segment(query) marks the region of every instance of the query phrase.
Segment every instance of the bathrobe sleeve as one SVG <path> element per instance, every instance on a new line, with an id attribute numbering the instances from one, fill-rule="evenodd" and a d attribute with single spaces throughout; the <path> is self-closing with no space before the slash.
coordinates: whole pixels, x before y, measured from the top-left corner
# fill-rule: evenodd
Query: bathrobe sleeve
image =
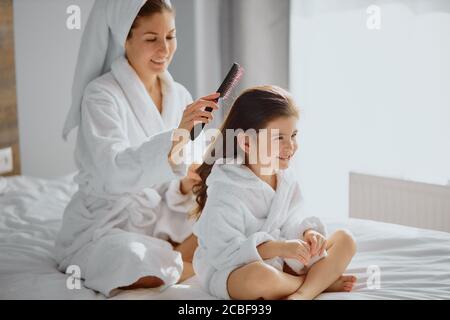
<path id="1" fill-rule="evenodd" d="M 181 192 L 180 187 L 181 179 L 175 179 L 161 186 L 158 191 L 163 198 L 166 202 L 168 207 L 171 211 L 186 214 L 194 207 L 195 199 L 192 193 L 186 195 Z"/>
<path id="2" fill-rule="evenodd" d="M 150 137 L 148 141 L 137 147 L 131 147 L 124 127 L 126 123 L 114 96 L 108 89 L 91 83 L 86 89 L 82 106 L 81 132 L 88 148 L 89 157 L 92 157 L 92 161 L 99 176 L 103 181 L 107 192 L 117 194 L 141 192 L 144 188 L 165 183 L 185 174 L 185 166 L 182 164 L 174 168 L 169 164 L 168 155 L 172 146 L 173 129 Z"/>
<path id="3" fill-rule="evenodd" d="M 250 213 L 244 203 L 234 196 L 223 194 L 224 195 L 208 199 L 199 222 L 198 228 L 194 228 L 194 232 L 205 245 L 207 258 L 215 268 L 219 270 L 233 266 L 238 267 L 256 261 L 263 261 L 257 249 L 259 245 L 265 242 L 275 240 L 271 235 L 265 232 L 257 232 L 248 236 L 245 234 L 246 226 L 245 215 Z"/>
<path id="4" fill-rule="evenodd" d="M 170 210 L 174 212 L 178 212 L 184 214 L 188 213 L 192 209 L 194 205 L 194 198 L 192 194 L 182 194 L 180 190 L 181 185 L 181 178 L 178 178 L 163 185 L 159 188 L 159 192 L 166 202 Z M 181 102 L 182 110 L 180 110 L 180 115 L 182 114 L 185 108 L 193 102 L 193 98 L 187 89 L 182 85 L 178 83 L 175 83 L 175 87 L 179 94 Z"/>
<path id="5" fill-rule="evenodd" d="M 327 234 L 326 227 L 319 218 L 314 216 L 310 217 L 304 218 L 305 216 L 303 211 L 302 198 L 299 186 L 297 184 L 295 187 L 296 189 L 293 195 L 289 210 L 288 217 L 282 226 L 281 231 L 281 236 L 287 240 L 298 239 L 303 239 L 303 233 L 310 229 L 314 230 L 326 237 Z"/>
<path id="6" fill-rule="evenodd" d="M 308 217 L 304 219 L 301 218 L 302 215 L 297 210 L 284 225 L 281 231 L 281 236 L 285 239 L 289 240 L 296 239 L 303 239 L 304 232 L 311 229 L 316 231 L 326 237 L 327 233 L 325 225 L 322 222 L 318 217 Z"/>

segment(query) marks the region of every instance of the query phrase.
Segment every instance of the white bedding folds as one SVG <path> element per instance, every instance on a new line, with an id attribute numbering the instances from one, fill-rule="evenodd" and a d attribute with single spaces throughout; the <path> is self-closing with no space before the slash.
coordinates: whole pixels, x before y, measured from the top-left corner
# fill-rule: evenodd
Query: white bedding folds
<path id="1" fill-rule="evenodd" d="M 0 299 L 106 299 L 102 295 L 86 288 L 70 290 L 66 287 L 67 276 L 57 271 L 53 253 L 53 242 L 60 225 L 63 209 L 76 189 L 71 176 L 52 181 L 22 177 L 0 178 Z M 328 222 L 330 232 L 338 228 L 347 228 L 354 234 L 358 245 L 358 251 L 347 272 L 354 274 L 359 278 L 357 285 L 352 293 L 323 293 L 318 299 L 450 299 L 450 234 L 446 233 L 362 220 L 351 219 L 345 222 Z M 155 289 L 145 289 L 121 292 L 111 299 L 214 299 L 202 291 L 194 277 L 183 284 L 172 287 L 161 293 Z M 380 289 L 367 287 L 367 280 L 371 272 L 369 266 L 377 266 L 380 271 Z"/>

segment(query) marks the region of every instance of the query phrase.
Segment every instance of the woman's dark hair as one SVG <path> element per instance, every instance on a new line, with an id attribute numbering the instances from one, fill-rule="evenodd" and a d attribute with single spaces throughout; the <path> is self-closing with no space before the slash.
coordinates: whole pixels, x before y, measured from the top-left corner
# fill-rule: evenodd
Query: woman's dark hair
<path id="1" fill-rule="evenodd" d="M 217 139 L 211 144 L 207 154 L 213 157 L 204 163 L 195 171 L 201 177 L 202 181 L 193 188 L 197 206 L 191 211 L 191 218 L 198 220 L 205 206 L 207 198 L 207 188 L 206 181 L 214 165 L 214 162 L 220 159 L 236 159 L 238 156 L 239 148 L 236 134 L 232 144 L 228 143 L 226 138 L 227 130 L 232 130 L 232 132 L 241 131 L 247 132 L 252 129 L 256 131 L 266 128 L 269 122 L 281 117 L 289 117 L 293 116 L 299 118 L 299 111 L 293 100 L 292 96 L 285 90 L 276 86 L 262 86 L 249 89 L 243 92 L 234 103 L 226 119 L 221 128 Z M 227 146 L 232 146 L 233 150 L 226 150 Z"/>
<path id="2" fill-rule="evenodd" d="M 136 17 L 130 29 L 129 33 L 127 37 L 127 40 L 131 38 L 132 38 L 132 32 L 138 25 L 139 18 L 152 16 L 154 14 L 158 13 L 162 13 L 165 11 L 172 12 L 170 13 L 175 13 L 175 9 L 174 8 L 170 3 L 169 1 L 165 0 L 148 0 L 142 7 Z"/>

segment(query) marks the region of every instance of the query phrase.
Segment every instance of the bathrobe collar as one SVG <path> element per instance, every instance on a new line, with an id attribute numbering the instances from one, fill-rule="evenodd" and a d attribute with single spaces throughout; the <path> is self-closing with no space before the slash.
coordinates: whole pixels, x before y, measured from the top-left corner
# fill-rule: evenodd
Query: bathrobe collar
<path id="1" fill-rule="evenodd" d="M 170 112 L 175 112 L 174 104 L 176 95 L 174 92 L 174 80 L 167 70 L 159 77 L 161 81 L 163 98 L 162 107 L 162 113 L 160 113 L 155 104 L 138 75 L 125 57 L 121 55 L 112 65 L 112 73 L 123 91 L 130 105 L 147 137 L 153 136 L 155 132 L 160 132 L 168 129 L 170 116 Z"/>
<path id="2" fill-rule="evenodd" d="M 209 187 L 213 184 L 220 185 L 224 187 L 231 187 L 236 186 L 240 188 L 244 188 L 268 190 L 273 193 L 275 193 L 282 189 L 295 183 L 295 179 L 290 172 L 290 169 L 284 170 L 279 170 L 277 173 L 277 187 L 275 191 L 270 185 L 263 181 L 249 168 L 243 164 L 229 163 L 218 163 L 216 162 L 206 182 Z"/>
<path id="3" fill-rule="evenodd" d="M 246 197 L 242 193 L 243 188 L 255 190 L 258 192 L 252 192 L 253 195 L 260 195 L 268 201 L 269 207 L 267 218 L 261 230 L 277 235 L 281 224 L 287 219 L 289 212 L 289 208 L 298 184 L 294 175 L 291 169 L 281 170 L 277 172 L 277 186 L 276 190 L 256 176 L 247 166 L 239 164 L 219 164 L 215 163 L 210 175 L 207 179 L 208 192 L 220 192 L 224 194 L 233 194 L 239 198 Z M 261 201 L 261 199 L 247 199 L 244 201 Z"/>

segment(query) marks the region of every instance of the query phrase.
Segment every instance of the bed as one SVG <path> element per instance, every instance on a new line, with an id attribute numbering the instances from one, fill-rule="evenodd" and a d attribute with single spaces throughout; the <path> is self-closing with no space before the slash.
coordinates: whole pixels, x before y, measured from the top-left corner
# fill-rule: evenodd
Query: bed
<path id="1" fill-rule="evenodd" d="M 71 290 L 67 286 L 68 275 L 58 272 L 53 255 L 53 243 L 61 222 L 63 211 L 71 196 L 76 190 L 76 186 L 73 182 L 73 174 L 53 180 L 46 180 L 21 176 L 4 178 L 0 177 L 0 299 L 64 299 L 101 300 L 106 299 L 103 295 L 83 287 Z M 346 272 L 357 275 L 358 281 L 352 293 L 327 293 L 320 295 L 319 299 L 450 299 L 450 233 L 403 226 L 360 219 L 349 219 L 345 221 L 326 221 L 330 232 L 339 228 L 348 228 L 354 235 L 358 245 L 358 252 Z M 182 300 L 215 299 L 203 291 L 194 277 L 182 284 L 174 286 L 162 292 L 156 289 L 143 289 L 131 291 L 122 291 L 110 299 L 167 300 Z"/>

